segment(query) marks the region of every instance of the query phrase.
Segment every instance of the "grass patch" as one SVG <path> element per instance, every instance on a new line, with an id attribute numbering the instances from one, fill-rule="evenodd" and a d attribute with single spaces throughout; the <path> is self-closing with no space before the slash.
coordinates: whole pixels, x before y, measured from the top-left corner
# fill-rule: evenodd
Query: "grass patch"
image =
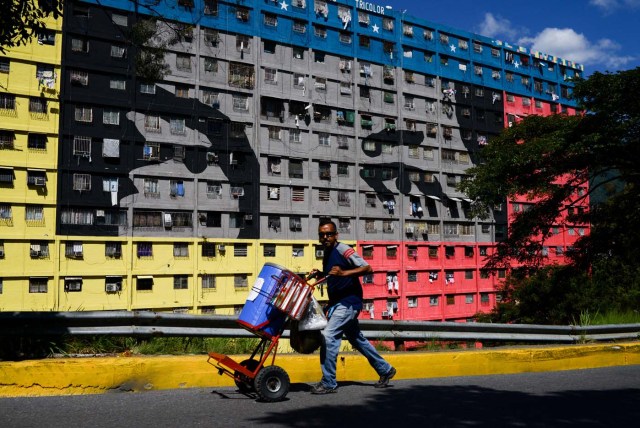
<path id="1" fill-rule="evenodd" d="M 624 324 L 631 324 L 640 323 L 640 312 L 634 311 L 628 310 L 630 311 L 610 311 L 603 313 L 598 313 L 592 317 L 591 325 Z"/>

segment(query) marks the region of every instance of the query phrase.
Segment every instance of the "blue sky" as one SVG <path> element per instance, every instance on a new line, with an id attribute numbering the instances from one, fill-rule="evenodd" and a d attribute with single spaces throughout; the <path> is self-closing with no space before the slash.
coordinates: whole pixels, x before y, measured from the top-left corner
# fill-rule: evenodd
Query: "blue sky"
<path id="1" fill-rule="evenodd" d="M 456 28 L 477 33 L 583 64 L 586 77 L 595 72 L 626 70 L 640 66 L 640 0 L 494 0 L 380 0 L 371 2 L 377 5 L 387 5 L 396 10 L 406 10 L 408 14 Z"/>

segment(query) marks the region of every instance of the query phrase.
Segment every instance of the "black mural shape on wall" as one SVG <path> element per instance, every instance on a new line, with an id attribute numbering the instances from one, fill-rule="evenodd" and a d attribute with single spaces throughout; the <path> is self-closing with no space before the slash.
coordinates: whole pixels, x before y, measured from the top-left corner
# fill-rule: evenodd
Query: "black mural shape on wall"
<path id="1" fill-rule="evenodd" d="M 438 211 L 434 200 L 428 197 L 422 202 L 420 195 L 432 195 L 438 197 L 448 206 L 451 218 L 459 218 L 458 205 L 449 203 L 447 195 L 437 178 L 432 182 L 426 182 L 422 179 L 411 181 L 411 174 L 418 172 L 421 179 L 428 170 L 415 165 L 409 165 L 403 162 L 375 162 L 369 163 L 366 167 L 375 169 L 375 176 L 371 177 L 365 174 L 365 167 L 360 168 L 360 176 L 375 192 L 379 200 L 384 203 L 386 197 L 394 194 L 394 190 L 390 189 L 387 182 L 395 179 L 395 185 L 399 193 L 409 197 L 409 204 L 417 203 L 418 210 L 411 210 L 413 218 L 421 218 L 425 215 L 434 218 L 438 217 Z M 388 144 L 400 151 L 407 146 L 418 146 L 426 139 L 422 131 L 384 130 L 379 132 L 371 134 L 362 140 L 362 152 L 373 160 L 378 159 L 382 156 L 382 144 Z M 372 142 L 375 150 L 365 150 L 365 146 L 370 146 Z M 387 170 L 390 175 L 382 177 L 381 170 Z"/>
<path id="2" fill-rule="evenodd" d="M 379 198 L 395 193 L 384 183 L 390 180 L 395 180 L 396 187 L 400 193 L 406 196 L 410 195 L 413 184 L 422 194 L 427 194 L 438 195 L 443 193 L 440 183 L 426 183 L 423 181 L 411 181 L 409 175 L 412 172 L 425 172 L 427 170 L 400 162 L 382 162 L 376 161 L 367 165 L 376 169 L 376 173 L 374 177 L 369 177 L 365 175 L 363 167 L 360 171 L 360 176 L 377 194 Z M 373 133 L 362 140 L 362 152 L 373 160 L 379 160 L 382 155 L 382 144 L 388 144 L 400 150 L 405 146 L 419 145 L 423 142 L 425 137 L 423 132 L 403 131 L 384 131 Z M 384 169 L 392 170 L 392 175 L 383 179 L 380 172 Z M 375 150 L 365 150 L 365 146 L 369 145 L 374 142 Z"/>
<path id="3" fill-rule="evenodd" d="M 92 134 L 98 139 L 120 137 L 120 157 L 106 158 L 101 157 L 101 145 L 95 145 L 94 161 L 78 160 L 77 166 L 69 160 L 73 158 L 69 152 L 61 154 L 61 166 L 67 170 L 66 181 L 60 183 L 60 206 L 90 206 L 100 209 L 117 209 L 124 198 L 143 193 L 143 189 L 137 188 L 131 179 L 131 173 L 142 176 L 148 168 L 151 176 L 158 176 L 158 169 L 149 169 L 153 165 L 166 166 L 167 172 L 166 178 L 182 179 L 189 182 L 191 177 L 181 174 L 170 175 L 172 163 L 178 167 L 181 162 L 187 170 L 197 178 L 208 168 L 217 168 L 230 184 L 244 187 L 244 196 L 238 198 L 238 212 L 252 217 L 238 233 L 239 238 L 258 238 L 259 188 L 260 168 L 256 154 L 246 134 L 242 129 L 242 123 L 235 123 L 217 109 L 194 98 L 181 98 L 157 85 L 154 94 L 135 94 L 134 108 L 138 113 L 138 125 L 132 121 L 133 114 L 129 112 L 119 128 L 117 136 L 109 134 L 109 130 L 101 131 L 98 124 L 81 130 L 73 124 L 67 132 L 67 147 L 72 146 L 73 134 L 82 135 Z M 84 171 L 92 174 L 118 177 L 118 206 L 112 206 L 109 192 L 99 192 L 84 195 L 71 191 L 72 173 Z M 171 118 L 185 118 L 186 135 L 192 136 L 194 130 L 198 130 L 200 142 L 184 145 L 184 156 L 177 157 L 173 147 L 180 142 L 181 135 L 169 134 L 169 125 Z M 119 226 L 86 227 L 60 224 L 59 232 L 63 234 L 118 235 Z M 145 126 L 141 116 L 146 114 L 160 116 L 163 131 L 157 140 L 153 140 L 153 134 L 148 132 L 146 137 L 139 131 L 138 126 Z M 152 160 L 145 159 L 143 155 L 145 143 L 159 141 L 159 154 Z M 73 107 L 70 103 L 68 116 L 73 117 Z M 181 211 L 177 203 L 174 211 Z M 232 197 L 228 192 L 221 197 Z M 235 160 L 233 165 L 230 156 Z"/>

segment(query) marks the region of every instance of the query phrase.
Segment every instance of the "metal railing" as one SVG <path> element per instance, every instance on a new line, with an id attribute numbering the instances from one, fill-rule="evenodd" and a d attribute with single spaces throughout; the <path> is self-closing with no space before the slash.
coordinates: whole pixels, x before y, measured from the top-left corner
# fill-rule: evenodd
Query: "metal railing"
<path id="1" fill-rule="evenodd" d="M 196 315 L 152 312 L 148 311 L 88 311 L 84 312 L 0 312 L 0 336 L 51 336 L 70 335 L 74 336 L 95 335 L 145 337 L 256 337 L 253 333 L 238 325 L 236 316 Z M 578 343 L 588 341 L 634 340 L 640 338 L 640 324 L 603 325 L 591 326 L 554 326 L 546 325 L 404 321 L 362 320 L 360 324 L 365 336 L 370 339 L 400 341 L 474 341 L 536 343 Z M 289 331 L 285 330 L 282 336 L 289 337 Z"/>

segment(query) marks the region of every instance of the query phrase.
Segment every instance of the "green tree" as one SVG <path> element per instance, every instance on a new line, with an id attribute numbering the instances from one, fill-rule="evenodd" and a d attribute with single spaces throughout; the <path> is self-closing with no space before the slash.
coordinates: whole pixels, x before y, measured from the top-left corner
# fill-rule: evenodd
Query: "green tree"
<path id="1" fill-rule="evenodd" d="M 639 272 L 640 262 L 635 253 L 640 236 L 640 100 L 635 96 L 640 90 L 640 68 L 614 73 L 596 73 L 587 79 L 576 82 L 573 96 L 585 113 L 579 116 L 553 115 L 548 117 L 530 116 L 492 140 L 481 152 L 482 162 L 468 171 L 471 178 L 459 186 L 474 201 L 473 209 L 476 215 L 485 216 L 489 206 L 522 194 L 532 201 L 532 208 L 515 216 L 505 241 L 498 243 L 498 252 L 488 260 L 487 268 L 508 266 L 514 262 L 523 266 L 519 275 L 510 279 L 503 289 L 505 301 L 494 314 L 528 322 L 568 320 L 579 310 L 626 309 L 639 307 L 638 282 L 633 275 Z M 580 238 L 569 255 L 571 261 L 566 267 L 541 267 L 541 249 L 550 233 L 550 226 L 559 222 L 571 223 L 591 222 L 591 234 Z M 575 188 L 588 185 L 591 210 L 563 217 L 569 195 L 575 197 Z M 545 315 L 528 308 L 535 303 Z"/>
<path id="2" fill-rule="evenodd" d="M 0 13 L 0 53 L 6 53 L 6 48 L 11 48 L 25 44 L 34 36 L 42 32 L 46 27 L 43 21 L 50 16 L 57 18 L 62 15 L 63 0 L 2 0 L 2 13 Z"/>

